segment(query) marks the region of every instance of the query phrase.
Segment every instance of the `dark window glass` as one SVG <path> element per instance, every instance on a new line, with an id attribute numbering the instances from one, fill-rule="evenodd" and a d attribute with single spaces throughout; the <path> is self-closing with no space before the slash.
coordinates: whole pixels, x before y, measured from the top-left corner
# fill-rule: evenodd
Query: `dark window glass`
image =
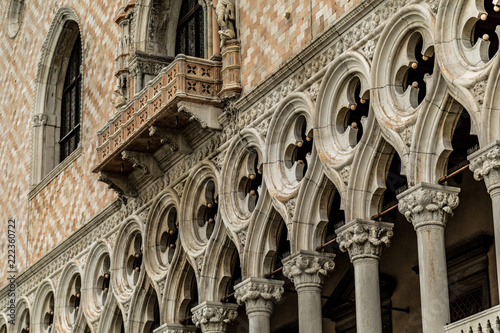
<path id="1" fill-rule="evenodd" d="M 78 147 L 80 134 L 81 80 L 81 72 L 80 72 L 82 53 L 81 46 L 81 39 L 79 35 L 74 44 L 68 65 L 64 84 L 61 108 L 61 118 L 60 139 L 59 143 L 60 147 L 60 161 L 63 161 L 67 157 Z"/>
<path id="2" fill-rule="evenodd" d="M 195 0 L 184 0 L 182 4 L 177 31 L 176 54 L 184 54 L 201 58 L 204 58 L 204 16 L 203 7 Z"/>

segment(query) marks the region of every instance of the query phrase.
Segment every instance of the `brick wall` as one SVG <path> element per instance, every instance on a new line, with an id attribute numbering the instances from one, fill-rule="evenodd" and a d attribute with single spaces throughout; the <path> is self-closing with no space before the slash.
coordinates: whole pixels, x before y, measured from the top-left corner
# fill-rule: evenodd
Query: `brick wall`
<path id="1" fill-rule="evenodd" d="M 27 1 L 22 26 L 16 38 L 10 39 L 6 32 L 8 0 L 0 2 L 0 78 L 1 86 L 0 101 L 0 182 L 2 197 L 0 201 L 0 214 L 2 229 L 0 233 L 0 249 L 6 253 L 7 235 L 6 224 L 7 218 L 16 218 L 18 222 L 17 239 L 17 262 L 19 271 L 34 263 L 111 202 L 116 196 L 90 172 L 96 161 L 96 131 L 104 125 L 113 113 L 110 97 L 116 82 L 114 75 L 117 39 L 121 31 L 113 21 L 123 1 L 65 0 L 41 0 Z M 74 8 L 80 18 L 84 49 L 84 64 L 82 141 L 83 153 L 78 159 L 60 174 L 29 202 L 27 198 L 29 193 L 31 118 L 33 108 L 37 70 L 41 55 L 42 46 L 57 10 L 63 6 Z M 297 53 L 328 27 L 347 10 L 360 1 L 284 0 L 275 1 L 261 0 L 240 0 L 240 27 L 242 51 L 242 81 L 245 94 L 267 77 L 285 61 Z M 2 266 L 0 270 L 0 285 L 4 284 L 6 273 Z M 291 11 L 290 19 L 284 19 L 284 11 Z"/>
<path id="2" fill-rule="evenodd" d="M 242 85 L 245 93 L 249 92 L 267 77 L 283 63 L 296 54 L 329 27 L 341 16 L 361 0 L 342 0 L 338 1 L 310 0 L 281 0 L 277 1 L 259 0 L 248 1 L 240 0 L 240 29 L 242 68 Z M 286 19 L 283 14 L 290 11 L 290 18 Z"/>

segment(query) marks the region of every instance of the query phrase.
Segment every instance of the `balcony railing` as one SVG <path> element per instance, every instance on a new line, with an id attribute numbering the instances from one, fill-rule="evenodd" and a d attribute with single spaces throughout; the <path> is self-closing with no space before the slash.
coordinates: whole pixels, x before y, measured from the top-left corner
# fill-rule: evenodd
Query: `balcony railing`
<path id="1" fill-rule="evenodd" d="M 178 103 L 183 102 L 194 103 L 205 106 L 222 107 L 221 101 L 218 96 L 222 86 L 221 77 L 221 66 L 219 62 L 180 55 L 153 80 L 125 106 L 111 118 L 105 126 L 98 131 L 98 163 L 93 171 L 129 172 L 133 166 L 125 164 L 120 153 L 125 150 L 129 150 L 152 153 L 161 146 L 160 140 L 153 140 L 147 130 L 152 126 L 160 126 L 167 129 L 180 130 L 194 117 L 188 113 L 179 112 Z"/>
<path id="2" fill-rule="evenodd" d="M 494 307 L 484 311 L 451 324 L 445 326 L 445 333 L 500 333 L 500 305 Z"/>

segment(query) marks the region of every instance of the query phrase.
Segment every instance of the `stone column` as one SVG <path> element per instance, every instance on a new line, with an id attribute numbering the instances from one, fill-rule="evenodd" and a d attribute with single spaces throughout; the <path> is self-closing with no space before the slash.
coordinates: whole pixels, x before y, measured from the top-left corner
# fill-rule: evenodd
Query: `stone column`
<path id="1" fill-rule="evenodd" d="M 191 325 L 171 324 L 164 324 L 154 330 L 153 333 L 189 333 L 196 332 L 197 328 L 196 327 Z"/>
<path id="2" fill-rule="evenodd" d="M 235 297 L 240 305 L 245 304 L 247 313 L 249 320 L 249 333 L 270 333 L 270 320 L 274 307 L 274 302 L 278 302 L 282 299 L 284 281 L 256 278 L 249 278 L 235 286 Z"/>
<path id="3" fill-rule="evenodd" d="M 322 332 L 322 304 L 321 297 L 323 278 L 327 275 L 329 271 L 332 271 L 335 265 L 333 260 L 335 256 L 334 254 L 320 253 L 313 251 L 300 250 L 299 252 L 290 256 L 283 260 L 283 274 L 293 282 L 297 291 L 298 297 L 299 323 L 299 333 L 311 333 Z"/>
<path id="4" fill-rule="evenodd" d="M 424 183 L 419 184 L 407 190 L 398 196 L 400 212 L 414 225 L 417 235 L 418 254 L 423 333 L 438 333 L 444 331 L 444 326 L 450 322 L 449 299 L 447 269 L 444 233 L 447 220 L 457 206 L 459 201 L 458 194 L 461 189 L 448 186 Z"/>
<path id="5" fill-rule="evenodd" d="M 226 303 L 205 301 L 192 309 L 192 319 L 195 325 L 200 328 L 203 333 L 226 333 L 227 325 L 232 323 L 237 318 L 238 314 L 237 310 L 238 306 L 237 304 Z"/>
<path id="6" fill-rule="evenodd" d="M 480 180 L 484 179 L 488 193 L 490 194 L 492 202 L 495 243 L 496 256 L 497 276 L 500 295 L 500 141 L 496 141 L 482 149 L 469 156 L 470 166 L 471 171 L 473 171 L 475 180 Z"/>
<path id="7" fill-rule="evenodd" d="M 357 219 L 336 230 L 337 237 L 337 241 L 340 245 L 340 250 L 344 252 L 348 252 L 354 267 L 355 281 L 356 320 L 357 332 L 382 333 L 382 322 L 380 292 L 379 271 L 379 262 L 381 253 L 384 246 L 389 246 L 392 235 L 393 224 L 368 220 Z"/>

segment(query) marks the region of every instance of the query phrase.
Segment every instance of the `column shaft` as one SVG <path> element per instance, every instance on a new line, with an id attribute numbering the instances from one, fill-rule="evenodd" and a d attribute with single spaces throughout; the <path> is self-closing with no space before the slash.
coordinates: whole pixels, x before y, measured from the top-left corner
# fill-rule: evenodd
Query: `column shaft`
<path id="1" fill-rule="evenodd" d="M 321 296 L 321 286 L 302 286 L 297 288 L 296 288 L 298 296 L 299 325 L 299 333 L 309 333 L 322 332 L 322 319 Z"/>
<path id="2" fill-rule="evenodd" d="M 376 333 L 382 333 L 382 328 L 381 310 L 380 297 L 379 274 L 379 260 L 372 258 L 361 258 L 353 261 L 355 277 L 356 315 L 357 332 Z"/>
<path id="3" fill-rule="evenodd" d="M 499 296 L 500 298 L 500 188 L 496 188 L 496 189 L 490 192 L 491 197 L 492 201 L 493 217 L 494 230 L 495 244 L 496 262 L 497 274 L 497 280 L 498 284 Z"/>
<path id="4" fill-rule="evenodd" d="M 423 332 L 434 333 L 443 332 L 445 325 L 450 322 L 449 298 L 447 271 L 444 236 L 444 228 L 439 226 L 429 225 L 417 229 L 419 269 L 420 288 L 422 308 L 422 314 Z"/>
<path id="5" fill-rule="evenodd" d="M 248 314 L 249 322 L 249 333 L 271 333 L 270 322 L 271 313 L 268 313 L 260 311 L 258 312 L 253 312 Z"/>

